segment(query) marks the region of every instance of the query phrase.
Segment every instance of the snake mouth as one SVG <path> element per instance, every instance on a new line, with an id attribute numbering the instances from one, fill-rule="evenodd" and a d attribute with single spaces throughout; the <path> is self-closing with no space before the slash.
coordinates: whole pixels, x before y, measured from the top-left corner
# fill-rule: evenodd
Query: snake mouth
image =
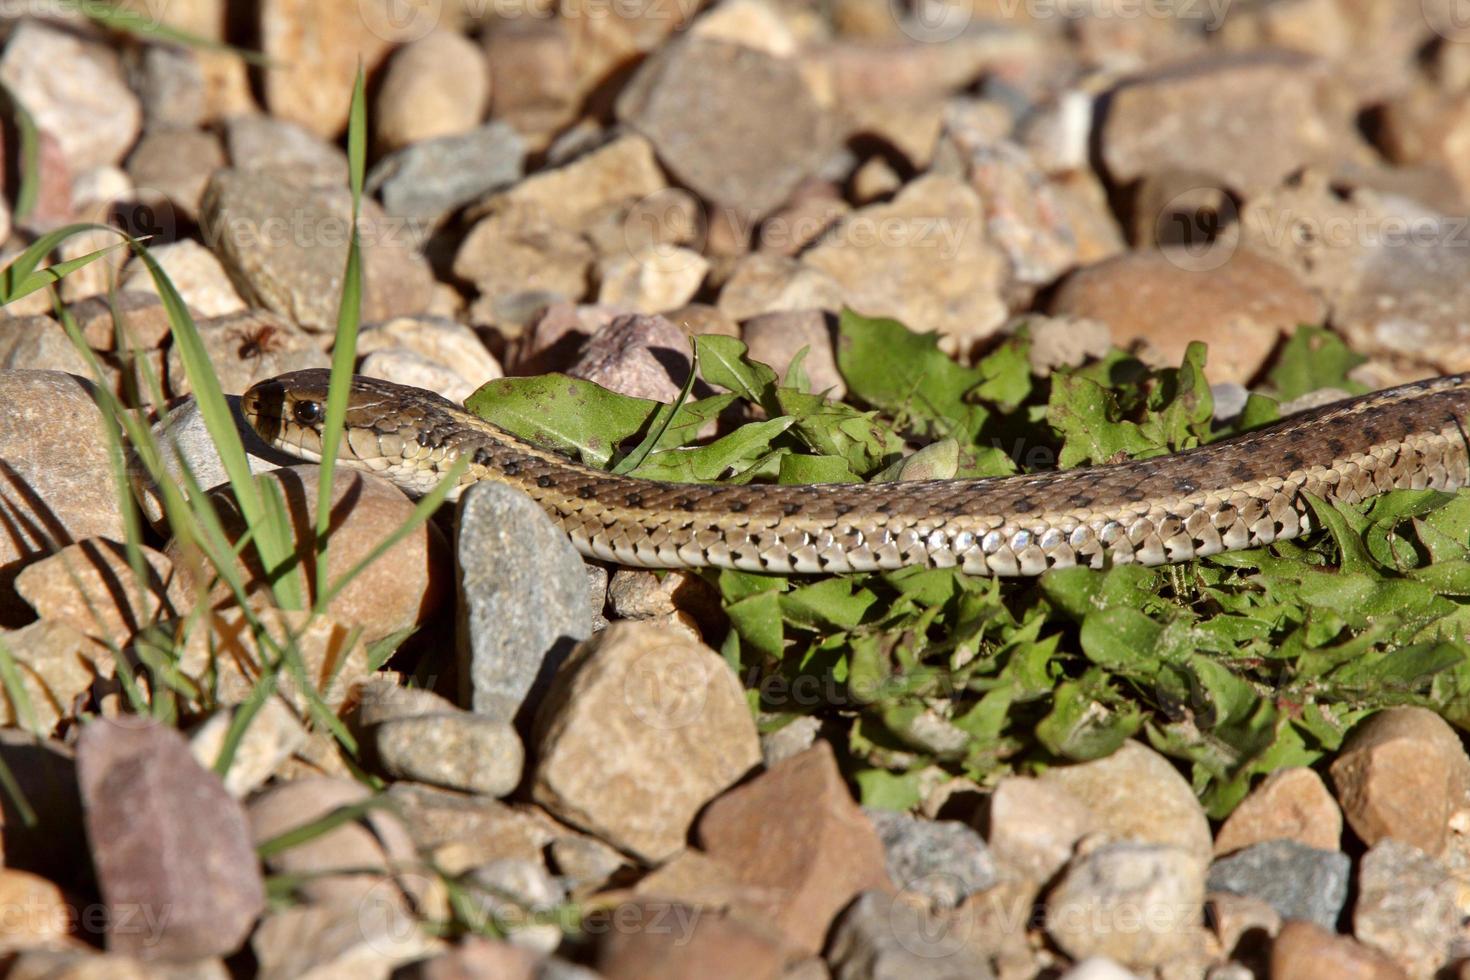
<path id="1" fill-rule="evenodd" d="M 285 386 L 275 379 L 268 379 L 252 386 L 241 396 L 240 405 L 244 418 L 263 440 L 272 445 L 277 445 L 285 435 L 285 424 L 286 393 Z"/>

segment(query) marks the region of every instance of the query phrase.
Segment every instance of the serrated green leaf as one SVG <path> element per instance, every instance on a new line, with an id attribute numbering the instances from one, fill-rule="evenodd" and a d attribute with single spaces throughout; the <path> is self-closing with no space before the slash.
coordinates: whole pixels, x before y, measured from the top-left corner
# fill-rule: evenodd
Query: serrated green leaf
<path id="1" fill-rule="evenodd" d="M 1362 393 L 1364 387 L 1348 379 L 1350 370 L 1365 362 L 1366 358 L 1354 352 L 1337 336 L 1324 328 L 1313 326 L 1302 326 L 1285 342 L 1275 365 L 1268 374 L 1269 383 L 1281 400 L 1290 400 L 1323 388 L 1336 388 L 1352 393 Z"/>

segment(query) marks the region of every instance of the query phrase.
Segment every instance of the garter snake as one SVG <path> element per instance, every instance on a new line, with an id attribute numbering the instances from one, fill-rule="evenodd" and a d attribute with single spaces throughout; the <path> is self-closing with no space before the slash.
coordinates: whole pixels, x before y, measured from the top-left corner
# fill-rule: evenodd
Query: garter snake
<path id="1" fill-rule="evenodd" d="M 1312 528 L 1306 495 L 1352 503 L 1394 488 L 1453 490 L 1467 484 L 1470 373 L 1416 382 L 1308 410 L 1256 431 L 1169 456 L 1018 476 L 870 484 L 770 485 L 704 485 L 665 483 L 608 474 L 528 443 L 434 394 L 376 379 L 354 378 L 339 459 L 343 464 L 385 477 L 415 496 L 429 491 L 457 457 L 469 459 L 457 492 L 473 482 L 494 480 L 522 489 L 541 505 L 586 556 L 633 566 L 659 568 L 719 566 L 771 573 L 847 572 L 928 564 L 983 575 L 1036 575 L 1052 567 L 1117 563 L 1165 564 L 1295 537 Z M 319 459 L 329 372 L 308 369 L 260 382 L 242 397 L 246 418 L 268 443 L 306 460 Z"/>

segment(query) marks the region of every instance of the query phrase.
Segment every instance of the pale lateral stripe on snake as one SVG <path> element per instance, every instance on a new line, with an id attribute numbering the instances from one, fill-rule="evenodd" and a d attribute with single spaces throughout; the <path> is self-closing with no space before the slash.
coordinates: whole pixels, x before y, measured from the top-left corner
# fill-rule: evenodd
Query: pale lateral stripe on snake
<path id="1" fill-rule="evenodd" d="M 1054 566 L 1170 563 L 1295 537 L 1311 529 L 1306 493 L 1330 501 L 1356 502 L 1394 488 L 1454 490 L 1467 484 L 1470 373 L 1408 384 L 1302 412 L 1260 430 L 1168 456 L 1070 470 L 995 478 L 864 484 L 779 485 L 704 485 L 665 483 L 612 475 L 524 441 L 430 392 L 365 377 L 354 378 L 340 459 L 342 464 L 382 475 L 416 496 L 429 491 L 459 455 L 470 461 L 457 491 L 477 481 L 494 480 L 519 488 L 541 504 L 585 556 L 633 566 L 660 568 L 719 566 L 771 573 L 847 572 L 921 565 L 953 567 L 978 575 L 1036 575 Z M 318 460 L 328 372 L 299 371 L 257 384 L 243 398 L 247 418 L 267 442 L 306 460 Z"/>

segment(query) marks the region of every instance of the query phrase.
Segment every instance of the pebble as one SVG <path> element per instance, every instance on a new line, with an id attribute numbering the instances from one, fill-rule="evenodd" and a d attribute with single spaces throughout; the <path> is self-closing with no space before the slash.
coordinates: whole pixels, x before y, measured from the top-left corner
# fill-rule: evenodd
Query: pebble
<path id="1" fill-rule="evenodd" d="M 830 744 L 819 740 L 814 746 L 720 796 L 700 814 L 695 839 L 706 853 L 732 870 L 740 883 L 773 891 L 768 917 L 793 945 L 812 953 L 820 951 L 832 921 L 859 894 L 870 889 L 893 891 L 883 847 L 875 829 L 852 798 L 838 769 Z"/>
<path id="2" fill-rule="evenodd" d="M 759 252 L 744 257 L 738 261 L 721 288 L 717 303 L 718 310 L 733 321 L 744 321 L 765 314 L 819 310 L 833 312 L 840 310 L 844 304 L 843 287 L 831 276 L 798 260 L 769 252 Z"/>
<path id="3" fill-rule="evenodd" d="M 958 980 L 964 978 L 991 980 L 995 976 L 985 956 L 964 942 L 963 925 L 949 922 L 944 911 L 934 911 L 904 895 L 895 896 L 881 889 L 863 892 L 842 915 L 835 926 L 827 954 L 835 980 Z"/>
<path id="4" fill-rule="evenodd" d="M 361 908 L 315 905 L 304 905 L 276 910 L 263 919 L 250 940 L 260 980 L 287 980 L 302 977 L 388 978 L 396 968 L 439 952 L 439 946 L 426 937 L 417 921 L 395 905 L 379 902 Z"/>
<path id="5" fill-rule="evenodd" d="M 199 215 L 199 205 L 211 175 L 226 164 L 225 151 L 220 139 L 212 133 L 193 128 L 168 129 L 154 128 L 145 133 L 127 158 L 127 172 L 135 185 L 138 197 L 149 204 L 177 209 L 179 217 L 189 222 L 197 222 Z"/>
<path id="6" fill-rule="evenodd" d="M 514 944 L 545 954 L 554 951 L 561 941 L 562 934 L 555 921 L 537 921 L 538 917 L 550 917 L 568 898 L 564 885 L 553 878 L 539 859 L 501 858 L 476 868 L 463 878 L 474 911 L 470 913 L 503 934 Z"/>
<path id="7" fill-rule="evenodd" d="M 996 861 L 1034 882 L 1046 882 L 1069 861 L 1079 840 L 1102 829 L 1102 823 L 1076 795 L 1063 785 L 1030 777 L 1011 776 L 999 780 L 990 796 L 986 816 L 987 841 Z"/>
<path id="8" fill-rule="evenodd" d="M 1393 837 L 1377 841 L 1360 861 L 1352 919 L 1353 935 L 1361 942 L 1385 952 L 1412 977 L 1432 977 L 1451 957 L 1451 946 L 1461 934 L 1462 918 L 1456 902 L 1461 885 L 1441 860 Z"/>
<path id="9" fill-rule="evenodd" d="M 517 733 L 507 722 L 499 721 L 452 709 L 385 720 L 370 728 L 371 744 L 386 775 L 494 797 L 507 796 L 520 782 L 525 753 Z"/>
<path id="10" fill-rule="evenodd" d="M 103 953 L 71 949 L 63 950 L 31 949 L 20 953 L 8 969 L 7 977 L 16 980 L 54 980 L 59 977 L 68 980 L 155 980 L 185 977 L 195 980 L 229 980 L 231 974 L 219 958 L 207 958 L 175 962 L 145 961 L 139 958 L 118 953 Z"/>
<path id="11" fill-rule="evenodd" d="M 502 941 L 476 937 L 468 937 L 434 958 L 408 965 L 402 972 L 402 980 L 492 980 L 538 980 L 538 957 L 530 951 Z"/>
<path id="12" fill-rule="evenodd" d="M 506 311 L 522 305 L 547 306 L 559 300 L 578 300 L 587 292 L 594 253 L 592 248 L 579 234 L 558 225 L 536 203 L 505 201 L 493 207 L 490 213 L 477 222 L 460 245 L 453 262 L 453 275 L 474 285 L 480 297 L 472 309 L 472 318 L 489 325 L 506 319 Z"/>
<path id="13" fill-rule="evenodd" d="M 526 375 L 555 370 L 564 371 L 577 357 L 589 338 L 624 313 L 615 309 L 593 304 L 576 305 L 563 301 L 550 303 L 535 317 L 512 350 L 509 365 L 513 374 Z"/>
<path id="14" fill-rule="evenodd" d="M 348 163 L 345 151 L 290 120 L 259 114 L 233 116 L 224 122 L 224 134 L 231 164 L 237 170 L 270 170 L 282 172 L 325 186 L 341 186 L 348 180 Z"/>
<path id="15" fill-rule="evenodd" d="M 206 247 L 191 239 L 182 240 L 150 247 L 150 253 L 168 277 L 195 318 L 214 318 L 244 312 L 247 308 L 219 260 Z M 157 287 L 150 272 L 144 264 L 135 258 L 124 266 L 120 299 L 125 301 L 136 295 L 152 295 L 157 305 Z"/>
<path id="16" fill-rule="evenodd" d="M 396 318 L 366 327 L 359 334 L 357 350 L 360 355 L 396 348 L 413 352 L 452 371 L 472 391 L 487 382 L 504 376 L 501 366 L 472 329 L 460 323 L 441 317 L 417 316 Z"/>
<path id="17" fill-rule="evenodd" d="M 434 616 L 447 588 L 446 547 L 437 526 L 426 522 L 402 538 L 338 592 L 326 610 L 333 618 L 361 629 L 364 644 L 425 623 Z M 334 475 L 331 504 L 334 517 L 327 562 L 328 581 L 332 583 L 355 566 L 410 517 L 414 504 L 395 486 L 380 477 L 358 471 L 338 470 Z M 274 483 L 283 496 L 296 550 L 308 567 L 314 567 L 313 549 L 320 468 L 314 464 L 300 464 L 270 471 L 262 478 Z M 237 540 L 246 530 L 228 486 L 214 493 L 224 531 L 229 541 Z M 265 580 L 253 552 L 240 564 L 249 591 L 264 590 Z M 217 590 L 212 594 L 218 602 L 225 597 Z M 175 544 L 165 551 L 175 558 Z M 309 594 L 314 597 L 318 585 L 314 582 Z M 192 583 L 197 591 L 203 583 Z"/>
<path id="18" fill-rule="evenodd" d="M 648 314 L 660 313 L 679 308 L 692 299 L 698 291 L 709 269 L 708 259 L 689 248 L 658 245 L 648 245 L 632 252 L 622 252 L 604 257 L 598 263 L 596 274 L 599 281 L 597 301 L 602 304 L 622 307 Z"/>
<path id="19" fill-rule="evenodd" d="M 244 799 L 267 782 L 293 753 L 304 745 L 308 736 L 305 728 L 285 702 L 278 698 L 264 700 L 248 722 L 236 746 L 228 769 L 222 777 L 224 788 L 234 799 Z M 243 708 L 232 706 L 215 711 L 190 734 L 190 749 L 199 765 L 212 770 L 222 755 L 226 739 Z"/>
<path id="20" fill-rule="evenodd" d="M 149 129 L 164 127 L 198 127 L 205 119 L 204 71 L 198 54 L 188 47 L 152 43 L 144 47 L 131 73 L 132 85 L 140 100 L 145 126 Z"/>
<path id="21" fill-rule="evenodd" d="M 819 106 L 794 59 L 783 58 L 740 44 L 694 36 L 666 45 L 645 61 L 617 99 L 618 118 L 647 137 L 672 175 L 713 205 L 756 215 L 767 213 L 785 200 L 803 179 L 815 172 L 835 143 L 837 134 L 831 117 Z M 719 119 L 699 140 L 689 140 L 687 129 L 690 118 Z"/>
<path id="22" fill-rule="evenodd" d="M 532 797 L 555 816 L 647 861 L 661 861 L 684 846 L 691 821 L 702 806 L 760 762 L 757 734 L 738 680 L 718 654 L 687 637 L 640 624 L 614 623 L 580 646 L 558 672 L 537 716 Z M 637 794 L 627 793 L 627 786 L 641 787 Z"/>
<path id="23" fill-rule="evenodd" d="M 1238 249 L 1224 264 L 1205 271 L 1197 267 L 1190 247 L 1174 246 L 1157 251 L 1127 253 L 1077 271 L 1063 282 L 1050 304 L 1051 313 L 1097 319 L 1109 324 L 1114 343 L 1122 347 L 1141 340 L 1147 360 L 1161 366 L 1179 366 L 1189 341 L 1203 338 L 1209 341 L 1208 373 L 1212 380 L 1247 383 L 1257 373 L 1284 333 L 1292 332 L 1298 324 L 1324 323 L 1327 312 L 1322 302 L 1287 269 L 1248 249 Z"/>
<path id="24" fill-rule="evenodd" d="M 91 370 L 86 360 L 73 344 L 58 321 L 47 315 L 35 315 L 0 318 L 0 369 L 12 371 L 37 371 L 60 372 L 90 378 Z"/>
<path id="25" fill-rule="evenodd" d="M 203 235 L 249 304 L 270 309 L 311 332 L 329 333 L 335 330 L 349 235 L 351 201 L 347 189 L 314 187 L 275 171 L 219 170 L 211 180 L 200 207 Z M 369 322 L 423 311 L 430 299 L 432 276 L 420 250 L 420 236 L 401 220 L 386 218 L 373 200 L 364 201 L 359 225 L 363 268 L 362 321 Z"/>
<path id="26" fill-rule="evenodd" d="M 593 635 L 584 563 L 564 533 L 528 495 L 507 485 L 483 481 L 467 488 L 460 498 L 455 548 L 459 578 L 459 664 L 461 676 L 468 679 L 468 697 L 461 698 L 476 714 L 497 722 L 516 722 L 523 732 L 528 728 L 552 678 L 575 644 Z"/>
<path id="27" fill-rule="evenodd" d="M 12 911 L 11 919 L 0 939 L 0 952 L 11 954 L 30 948 L 64 947 L 73 937 L 72 932 L 77 917 L 61 888 L 53 882 L 29 872 L 6 868 L 0 870 L 0 906 Z"/>
<path id="28" fill-rule="evenodd" d="M 1342 813 L 1315 770 L 1304 767 L 1292 767 L 1273 772 L 1234 808 L 1216 835 L 1213 852 L 1218 856 L 1270 840 L 1287 839 L 1324 851 L 1337 851 L 1341 843 Z"/>
<path id="29" fill-rule="evenodd" d="M 375 131 L 380 148 L 390 152 L 426 140 L 466 133 L 478 124 L 489 101 L 490 74 L 480 46 L 461 35 L 448 30 L 438 30 L 397 49 L 387 61 L 376 96 Z"/>
<path id="30" fill-rule="evenodd" d="M 319 341 L 280 315 L 257 309 L 196 321 L 196 328 L 221 390 L 228 395 L 239 396 L 257 382 L 289 371 L 330 367 L 330 358 L 323 352 Z M 180 345 L 172 345 L 168 354 L 168 389 L 175 397 L 193 394 L 193 386 L 186 371 Z"/>
<path id="31" fill-rule="evenodd" d="M 1074 234 L 1056 191 L 1027 151 L 1008 139 L 960 145 L 969 181 L 984 203 L 988 236 L 1010 259 L 1014 280 L 1029 286 L 1046 286 L 1078 264 L 1078 248 Z"/>
<path id="32" fill-rule="evenodd" d="M 1470 762 L 1456 732 L 1435 712 L 1420 707 L 1399 707 L 1378 712 L 1355 729 L 1331 765 L 1330 772 L 1338 801 L 1354 833 L 1371 847 L 1389 836 L 1437 857 L 1445 853 L 1451 816 L 1464 807 L 1470 786 Z"/>
<path id="33" fill-rule="evenodd" d="M 999 880 L 996 863 L 979 834 L 965 824 L 951 820 L 925 820 L 905 813 L 868 809 L 866 813 L 876 829 L 885 850 L 889 877 L 904 891 L 926 900 L 935 908 L 953 909 L 971 894 L 990 888 Z"/>
<path id="34" fill-rule="evenodd" d="M 1348 936 L 1336 935 L 1330 930 L 1306 921 L 1285 922 L 1271 947 L 1270 975 L 1274 977 L 1289 977 L 1304 980 L 1407 980 L 1407 974 L 1385 954 Z"/>
<path id="35" fill-rule="evenodd" d="M 700 910 L 659 900 L 646 900 L 619 904 L 606 912 L 606 924 L 613 924 L 599 944 L 595 963 L 598 974 L 608 980 L 676 980 L 680 978 L 717 976 L 738 977 L 744 980 L 779 980 L 791 952 L 775 935 L 754 925 L 734 919 L 702 914 Z M 591 923 L 601 931 L 606 926 L 599 916 Z"/>
<path id="36" fill-rule="evenodd" d="M 1123 839 L 1178 847 L 1196 858 L 1203 867 L 1211 858 L 1213 847 L 1208 822 L 1191 787 L 1168 759 L 1139 741 L 1129 740 L 1110 756 L 1089 762 L 1047 769 L 1039 778 L 1042 782 L 1069 792 L 1091 812 L 1104 831 Z M 1138 799 L 1149 799 L 1149 807 L 1138 807 Z"/>
<path id="37" fill-rule="evenodd" d="M 298 123 L 323 139 L 333 139 L 346 127 L 354 80 L 359 67 L 371 76 L 400 31 L 411 29 L 415 18 L 401 18 L 382 0 L 262 0 L 258 7 L 259 46 L 270 67 L 262 73 L 265 105 L 272 116 Z"/>
<path id="38" fill-rule="evenodd" d="M 495 121 L 460 134 L 419 141 L 381 159 L 368 175 L 367 188 L 379 194 L 386 214 L 436 224 L 447 218 L 449 214 L 493 191 L 516 183 L 523 175 L 526 146 L 521 136 L 505 122 Z"/>
<path id="39" fill-rule="evenodd" d="M 110 911 L 107 939 L 108 950 L 149 959 L 173 960 L 228 955 L 241 946 L 266 903 L 264 885 L 242 810 L 213 775 L 195 761 L 181 735 L 166 725 L 139 719 L 93 721 L 83 729 L 77 744 L 77 769 L 92 857 L 104 903 Z M 139 921 L 148 911 L 169 913 L 152 921 Z"/>
<path id="40" fill-rule="evenodd" d="M 88 346 L 95 351 L 113 351 L 123 348 L 155 349 L 163 345 L 171 330 L 165 309 L 157 296 L 124 290 L 111 297 L 94 297 L 70 304 L 67 309 Z M 118 336 L 119 320 L 122 337 Z"/>
<path id="41" fill-rule="evenodd" d="M 820 242 L 803 254 L 801 262 L 830 275 L 842 287 L 845 304 L 864 315 L 894 317 L 916 332 L 939 332 L 953 349 L 965 349 L 995 333 L 1004 323 L 1008 311 L 1000 292 L 1009 273 L 1005 256 L 987 239 L 982 199 L 966 184 L 947 176 L 927 175 L 910 182 L 891 202 L 860 208 L 835 225 Z"/>
<path id="42" fill-rule="evenodd" d="M 690 370 L 691 345 L 687 334 L 663 316 L 628 315 L 617 317 L 591 337 L 583 349 L 580 358 L 565 372 L 573 377 L 593 382 L 620 394 L 665 402 L 674 402 Z"/>
<path id="43" fill-rule="evenodd" d="M 169 558 L 145 545 L 139 545 L 146 576 L 141 583 L 128 563 L 127 551 L 121 544 L 102 538 L 90 538 L 70 545 L 22 569 L 15 581 L 15 589 L 43 620 L 66 624 L 96 640 L 123 648 L 137 631 L 159 619 L 171 617 L 182 605 L 182 596 L 175 584 L 174 570 Z"/>
<path id="44" fill-rule="evenodd" d="M 1346 901 L 1352 864 L 1347 855 L 1335 850 L 1323 850 L 1288 839 L 1275 839 L 1251 845 L 1212 863 L 1206 885 L 1212 891 L 1252 896 L 1268 902 L 1283 918 L 1309 920 L 1329 929 L 1334 927 Z"/>
<path id="45" fill-rule="evenodd" d="M 390 886 L 395 883 L 413 895 L 426 881 L 413 873 L 415 852 L 413 843 L 399 818 L 385 808 L 373 806 L 357 817 L 264 858 L 269 874 L 301 877 L 295 890 L 305 903 L 315 906 L 334 906 L 354 911 L 388 904 L 403 908 L 402 894 Z M 362 804 L 373 796 L 366 787 L 346 779 L 320 777 L 278 782 L 250 800 L 245 810 L 255 846 L 322 819 L 342 807 Z"/>
<path id="46" fill-rule="evenodd" d="M 59 549 L 59 543 L 94 537 L 125 540 L 125 526 L 111 472 L 107 432 L 90 384 L 72 375 L 54 371 L 0 370 L 0 403 L 7 407 L 0 415 L 0 455 L 13 485 L 28 487 L 26 494 L 4 494 L 10 532 L 0 538 L 0 582 L 8 584 L 23 565 Z M 0 600 L 0 621 L 11 625 L 22 608 L 14 598 Z"/>
<path id="47" fill-rule="evenodd" d="M 0 701 L 0 724 L 15 726 L 43 736 L 53 731 L 61 721 L 75 718 L 77 703 L 83 703 L 99 678 L 113 677 L 116 669 L 113 656 L 107 648 L 67 623 L 41 620 L 15 630 L 0 631 L 0 640 L 17 666 L 20 684 L 29 702 L 30 716 L 26 715 L 7 693 Z"/>
<path id="48" fill-rule="evenodd" d="M 761 747 L 763 762 L 767 769 L 774 767 L 778 763 L 801 753 L 811 747 L 817 739 L 821 729 L 821 720 L 814 716 L 806 715 L 794 718 L 778 729 L 766 733 L 761 736 Z"/>
<path id="49" fill-rule="evenodd" d="M 491 77 L 491 116 L 508 124 L 524 135 L 535 150 L 545 148 L 560 129 L 576 119 L 579 81 L 572 63 L 574 41 L 567 23 L 559 19 L 527 18 L 504 18 L 482 37 Z"/>
<path id="50" fill-rule="evenodd" d="M 1205 884 L 1204 866 L 1197 856 L 1176 846 L 1129 841 L 1102 845 L 1074 859 L 1046 900 L 1046 931 L 1064 952 L 1076 959 L 1100 954 L 1130 967 L 1151 968 L 1189 954 L 1198 946 Z"/>
<path id="51" fill-rule="evenodd" d="M 109 47 L 39 20 L 24 19 L 12 30 L 0 61 L 0 81 L 18 98 L 34 118 L 38 127 L 56 138 L 73 174 L 120 161 L 137 138 L 143 117 L 140 102 L 126 84 L 117 54 Z"/>
<path id="52" fill-rule="evenodd" d="M 462 403 L 479 386 L 469 384 L 452 369 L 413 350 L 402 347 L 391 347 L 374 351 L 362 359 L 356 373 L 363 376 L 377 378 L 434 392 L 457 404 Z"/>
<path id="53" fill-rule="evenodd" d="M 773 312 L 752 317 L 742 325 L 741 337 L 746 344 L 751 359 L 776 367 L 783 380 L 787 381 L 790 366 L 799 352 L 806 350 L 801 365 L 808 382 L 807 389 L 835 401 L 845 397 L 846 387 L 835 360 L 832 325 L 824 312 L 819 310 Z"/>
<path id="54" fill-rule="evenodd" d="M 647 140 L 635 134 L 620 135 L 563 165 L 534 173 L 492 199 L 490 203 L 507 202 L 513 205 L 533 205 L 552 224 L 567 230 L 580 230 L 592 217 L 606 212 L 609 207 L 639 201 L 665 190 L 667 183 L 655 159 L 653 148 Z"/>

